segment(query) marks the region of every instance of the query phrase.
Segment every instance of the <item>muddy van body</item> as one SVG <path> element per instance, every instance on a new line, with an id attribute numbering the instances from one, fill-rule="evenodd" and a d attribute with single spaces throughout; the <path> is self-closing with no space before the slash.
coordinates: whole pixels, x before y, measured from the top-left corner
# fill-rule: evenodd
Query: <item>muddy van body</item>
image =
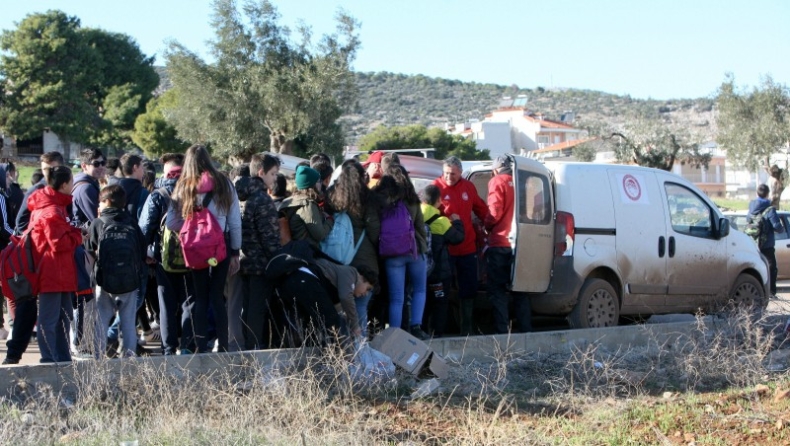
<path id="1" fill-rule="evenodd" d="M 730 299 L 764 306 L 767 302 L 767 265 L 753 241 L 745 234 L 730 230 L 729 222 L 707 196 L 682 177 L 661 170 L 632 166 L 585 163 L 543 163 L 512 155 L 516 203 L 510 241 L 515 253 L 512 269 L 512 291 L 529 293 L 534 314 L 567 316 L 573 327 L 611 326 L 617 324 L 620 317 L 684 312 L 690 313 L 723 305 Z M 476 185 L 481 198 L 487 199 L 487 184 L 491 176 L 491 163 L 473 165 L 464 175 Z"/>

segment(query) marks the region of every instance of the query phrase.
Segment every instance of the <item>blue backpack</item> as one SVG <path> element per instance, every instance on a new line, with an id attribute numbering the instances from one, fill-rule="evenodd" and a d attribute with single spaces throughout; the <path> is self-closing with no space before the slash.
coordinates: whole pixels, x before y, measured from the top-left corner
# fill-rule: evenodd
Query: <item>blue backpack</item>
<path id="1" fill-rule="evenodd" d="M 344 210 L 334 215 L 334 225 L 332 229 L 325 239 L 320 242 L 321 251 L 325 254 L 343 265 L 349 265 L 358 251 L 365 236 L 365 231 L 363 230 L 358 241 L 355 242 L 353 226 L 350 218 Z"/>

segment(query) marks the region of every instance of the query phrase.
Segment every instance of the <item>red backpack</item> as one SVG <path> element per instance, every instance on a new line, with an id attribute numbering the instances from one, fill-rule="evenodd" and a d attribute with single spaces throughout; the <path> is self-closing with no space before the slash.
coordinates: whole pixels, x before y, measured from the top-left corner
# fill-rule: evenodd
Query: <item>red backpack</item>
<path id="1" fill-rule="evenodd" d="M 9 243 L 0 253 L 0 271 L 3 293 L 6 297 L 13 298 L 17 304 L 39 295 L 39 273 L 40 259 L 33 248 L 29 230 L 21 236 L 12 235 Z"/>
<path id="2" fill-rule="evenodd" d="M 184 256 L 185 264 L 187 268 L 199 270 L 215 266 L 227 257 L 227 252 L 223 229 L 207 208 L 211 200 L 212 192 L 205 194 L 202 207 L 196 208 L 191 217 L 187 218 L 179 233 L 179 238 Z"/>

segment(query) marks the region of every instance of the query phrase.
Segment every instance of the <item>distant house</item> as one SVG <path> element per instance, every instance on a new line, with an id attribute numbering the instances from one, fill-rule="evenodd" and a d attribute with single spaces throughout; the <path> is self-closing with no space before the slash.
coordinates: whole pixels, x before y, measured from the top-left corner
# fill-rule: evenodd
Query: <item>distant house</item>
<path id="1" fill-rule="evenodd" d="M 57 134 L 49 130 L 45 130 L 40 137 L 22 140 L 18 140 L 8 135 L 3 135 L 3 141 L 2 156 L 6 158 L 12 157 L 36 159 L 44 153 L 55 151 L 59 152 L 68 160 L 79 158 L 79 154 L 83 146 L 82 144 L 65 142 L 59 138 Z"/>
<path id="2" fill-rule="evenodd" d="M 573 120 L 573 113 L 566 113 L 561 121 L 546 119 L 543 114 L 534 112 L 527 109 L 527 96 L 520 96 L 514 99 L 507 97 L 503 98 L 500 102 L 497 109 L 485 116 L 484 120 L 467 122 L 448 129 L 449 133 L 458 134 L 473 139 L 477 144 L 477 149 L 488 149 L 493 157 L 500 154 L 508 153 L 526 155 L 532 151 L 587 138 L 587 134 L 585 130 L 575 128 L 571 125 Z"/>

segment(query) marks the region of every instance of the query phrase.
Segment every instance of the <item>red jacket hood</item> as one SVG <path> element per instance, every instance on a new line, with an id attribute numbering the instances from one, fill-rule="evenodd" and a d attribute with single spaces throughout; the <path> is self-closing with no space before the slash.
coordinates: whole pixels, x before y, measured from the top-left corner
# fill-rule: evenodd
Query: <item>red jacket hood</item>
<path id="1" fill-rule="evenodd" d="M 72 203 L 72 196 L 61 193 L 55 190 L 51 186 L 47 186 L 32 193 L 28 200 L 28 209 L 31 211 L 44 208 L 50 206 L 55 206 L 66 207 Z"/>

